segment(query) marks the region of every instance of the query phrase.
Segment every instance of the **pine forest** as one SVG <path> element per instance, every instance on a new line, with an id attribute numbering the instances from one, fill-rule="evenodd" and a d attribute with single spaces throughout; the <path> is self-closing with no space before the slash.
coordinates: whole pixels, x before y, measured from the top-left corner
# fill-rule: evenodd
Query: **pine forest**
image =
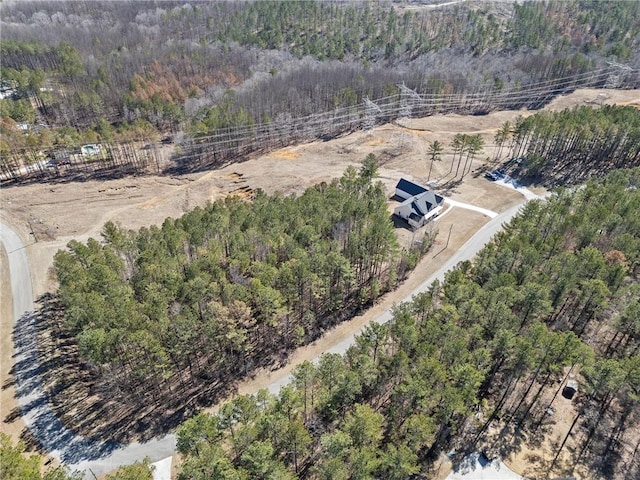
<path id="1" fill-rule="evenodd" d="M 148 452 L 163 441 L 173 480 L 441 480 L 473 458 L 493 465 L 519 458 L 519 478 L 619 480 L 640 478 L 640 100 L 640 2 L 623 0 L 463 1 L 98 1 L 6 0 L 0 3 L 0 181 L 3 191 L 0 259 L 3 357 L 1 398 L 0 477 L 12 480 L 150 480 L 161 477 L 155 453 L 119 458 L 120 449 Z"/>

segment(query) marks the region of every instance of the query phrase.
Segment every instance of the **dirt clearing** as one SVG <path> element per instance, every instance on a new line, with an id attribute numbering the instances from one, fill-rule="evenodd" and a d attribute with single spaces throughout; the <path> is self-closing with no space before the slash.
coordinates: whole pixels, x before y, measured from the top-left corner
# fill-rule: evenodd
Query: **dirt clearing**
<path id="1" fill-rule="evenodd" d="M 430 179 L 441 185 L 451 179 L 452 155 L 448 146 L 455 133 L 479 133 L 485 141 L 485 148 L 473 162 L 471 174 L 461 183 L 441 193 L 455 200 L 476 205 L 499 213 L 522 200 L 521 194 L 485 180 L 481 174 L 486 162 L 494 156 L 493 138 L 496 130 L 506 121 L 513 122 L 518 116 L 536 113 L 527 111 L 502 111 L 483 116 L 438 115 L 426 118 L 406 120 L 403 126 L 390 124 L 325 142 L 319 141 L 279 150 L 260 157 L 208 172 L 179 176 L 144 176 L 105 181 L 91 181 L 71 183 L 47 183 L 8 187 L 2 190 L 0 217 L 23 237 L 29 258 L 35 297 L 56 288 L 50 273 L 53 255 L 73 239 L 84 241 L 91 236 L 98 237 L 105 222 L 111 220 L 124 228 L 133 229 L 162 223 L 166 217 L 177 217 L 190 210 L 234 193 L 248 195 L 259 188 L 269 193 L 296 194 L 312 185 L 339 177 L 349 164 L 358 167 L 369 153 L 376 155 L 380 162 L 379 175 L 390 197 L 398 180 L 403 177 L 423 183 L 427 181 L 430 164 L 427 153 L 429 143 L 438 140 L 446 145 L 441 161 L 434 164 Z M 388 294 L 369 312 L 341 325 L 317 341 L 293 353 L 291 358 L 294 362 L 315 356 L 402 298 L 425 279 L 489 219 L 481 214 L 455 208 L 435 224 L 440 233 L 432 250 L 420 263 L 414 272 L 397 291 Z M 1 410 L 3 423 L 16 406 L 9 373 L 12 364 L 13 347 L 11 341 L 12 321 L 5 258 L 2 258 L 1 332 L 2 400 Z M 555 99 L 547 108 L 553 110 L 579 105 L 610 103 L 640 105 L 640 91 L 581 90 Z M 249 391 L 269 382 L 272 372 L 263 372 L 241 385 L 241 391 Z M 19 420 L 2 424 L 2 430 L 15 435 L 24 427 Z M 453 225 L 449 247 L 434 259 L 433 254 L 444 247 L 451 224 Z M 414 233 L 399 228 L 402 241 L 409 241 Z"/>

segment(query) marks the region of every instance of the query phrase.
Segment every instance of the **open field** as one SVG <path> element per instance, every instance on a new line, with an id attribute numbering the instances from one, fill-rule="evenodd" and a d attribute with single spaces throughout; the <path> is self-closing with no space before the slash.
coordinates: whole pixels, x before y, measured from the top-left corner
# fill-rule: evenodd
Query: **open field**
<path id="1" fill-rule="evenodd" d="M 176 177 L 164 176 L 132 177 L 103 182 L 51 183 L 3 188 L 0 217 L 20 233 L 27 246 L 35 297 L 56 287 L 50 272 L 53 254 L 72 239 L 85 240 L 90 236 L 98 237 L 104 222 L 111 220 L 126 228 L 134 229 L 160 223 L 167 217 L 176 217 L 195 207 L 231 194 L 246 195 L 256 189 L 287 194 L 299 193 L 308 186 L 340 176 L 348 165 L 358 165 L 371 152 L 380 159 L 379 176 L 391 198 L 396 181 L 402 176 L 421 182 L 426 182 L 429 165 L 427 158 L 428 144 L 437 139 L 445 144 L 443 160 L 433 166 L 432 179 L 451 180 L 446 175 L 451 165 L 451 154 L 446 147 L 456 133 L 481 133 L 487 146 L 474 162 L 471 174 L 461 183 L 443 191 L 446 196 L 500 213 L 521 201 L 520 193 L 492 183 L 472 173 L 479 172 L 487 158 L 493 158 L 493 134 L 503 123 L 535 112 L 519 111 L 504 111 L 481 116 L 442 115 L 406 121 L 404 125 L 385 125 L 366 132 L 359 132 L 327 142 L 315 142 L 288 148 L 213 171 Z M 369 312 L 339 326 L 317 341 L 294 352 L 290 358 L 293 363 L 316 356 L 401 299 L 423 281 L 487 221 L 488 217 L 476 212 L 454 208 L 434 224 L 440 232 L 433 249 L 398 290 L 387 295 Z M 11 342 L 11 309 L 5 258 L 2 258 L 1 332 L 1 405 L 2 431 L 17 437 L 25 425 L 9 414 L 16 408 L 10 372 L 13 350 Z M 615 103 L 640 105 L 640 91 L 581 90 L 555 100 L 546 108 L 555 110 L 581 104 Z M 262 372 L 239 386 L 241 392 L 255 391 L 283 372 Z M 398 228 L 401 244 L 410 242 L 414 233 Z M 445 245 L 451 227 L 449 247 L 434 257 Z"/>

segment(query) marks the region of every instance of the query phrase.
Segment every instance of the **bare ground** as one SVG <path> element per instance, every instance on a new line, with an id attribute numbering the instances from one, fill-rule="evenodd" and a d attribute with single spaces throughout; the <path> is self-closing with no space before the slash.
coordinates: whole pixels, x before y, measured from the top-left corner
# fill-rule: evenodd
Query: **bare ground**
<path id="1" fill-rule="evenodd" d="M 454 199 L 500 212 L 519 202 L 521 198 L 518 193 L 486 181 L 480 174 L 494 154 L 493 135 L 503 123 L 536 112 L 522 111 L 502 111 L 483 116 L 441 115 L 407 121 L 404 125 L 385 125 L 366 132 L 359 132 L 327 142 L 315 142 L 284 149 L 247 161 L 204 173 L 191 174 L 178 177 L 164 176 L 131 177 L 107 181 L 91 181 L 61 184 L 36 184 L 6 188 L 2 190 L 0 217 L 17 231 L 27 243 L 34 292 L 37 296 L 56 288 L 50 270 L 54 253 L 73 239 L 84 241 L 90 236 L 98 237 L 103 224 L 110 219 L 123 227 L 133 229 L 160 223 L 167 217 L 176 217 L 191 209 L 231 194 L 246 195 L 259 187 L 269 193 L 279 192 L 286 194 L 300 193 L 308 186 L 340 176 L 348 165 L 359 166 L 368 153 L 376 154 L 381 162 L 379 174 L 391 198 L 396 181 L 402 176 L 425 183 L 429 166 L 427 155 L 428 144 L 436 140 L 448 145 L 456 133 L 480 133 L 485 141 L 485 149 L 474 162 L 472 175 L 466 176 L 464 183 L 449 186 L 444 193 Z M 401 299 L 416 286 L 420 284 L 488 219 L 480 214 L 455 208 L 437 223 L 440 234 L 434 247 L 400 288 L 388 294 L 367 313 L 339 326 L 312 344 L 293 352 L 289 366 L 305 359 L 314 357 Z M 0 333 L 2 374 L 2 430 L 14 435 L 24 427 L 18 419 L 5 423 L 16 405 L 12 392 L 9 371 L 12 361 L 10 294 L 3 260 Z M 576 105 L 595 105 L 605 103 L 640 105 L 640 90 L 625 91 L 584 89 L 555 99 L 546 109 L 556 110 Z M 431 176 L 442 186 L 450 180 L 451 154 L 445 151 L 440 162 L 434 164 Z M 285 372 L 261 372 L 239 386 L 241 392 L 254 391 Z M 444 245 L 449 227 L 454 224 L 449 248 L 433 259 L 433 252 L 439 252 Z M 409 242 L 414 233 L 399 228 L 400 242 Z"/>
<path id="2" fill-rule="evenodd" d="M 517 428 L 515 419 L 507 426 L 505 421 L 495 421 L 479 443 L 503 458 L 508 467 L 529 479 L 567 478 L 572 477 L 589 480 L 623 479 L 628 478 L 621 469 L 626 469 L 625 462 L 620 462 L 612 468 L 619 470 L 608 474 L 596 473 L 589 465 L 597 464 L 598 468 L 602 468 L 601 460 L 585 457 L 576 462 L 577 456 L 587 438 L 587 431 L 582 421 L 576 424 L 554 463 L 554 459 L 570 430 L 575 417 L 579 414 L 585 394 L 579 391 L 573 399 L 567 399 L 559 393 L 564 384 L 561 374 L 556 380 L 541 396 L 536 407 L 529 412 L 525 428 Z M 625 441 L 618 447 L 622 457 L 630 457 L 637 438 L 637 432 L 625 436 Z M 511 396 L 511 400 L 506 403 L 505 409 L 513 409 L 526 387 L 522 384 Z M 527 399 L 528 403 L 535 393 L 531 392 Z M 540 425 L 538 429 L 534 427 L 539 421 Z"/>

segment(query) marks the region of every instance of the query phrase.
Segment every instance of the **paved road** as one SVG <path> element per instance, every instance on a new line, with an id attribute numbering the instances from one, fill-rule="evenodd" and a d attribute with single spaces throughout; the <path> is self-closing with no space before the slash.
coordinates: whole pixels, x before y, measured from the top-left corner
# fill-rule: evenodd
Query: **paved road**
<path id="1" fill-rule="evenodd" d="M 523 202 L 498 215 L 493 218 L 479 230 L 437 271 L 411 293 L 404 301 L 410 300 L 416 294 L 426 291 L 435 280 L 443 281 L 446 272 L 450 270 L 462 261 L 472 259 L 491 239 L 495 234 L 501 230 L 504 224 L 509 222 L 520 210 L 526 202 Z M 329 353 L 337 353 L 341 354 L 345 353 L 349 346 L 353 344 L 355 337 L 361 333 L 366 326 L 364 326 L 326 351 Z M 292 378 L 291 374 L 274 381 L 268 388 L 270 392 L 277 393 L 281 386 L 288 384 Z M 372 321 L 382 324 L 388 322 L 392 317 L 392 310 L 387 310 L 376 319 Z M 317 358 L 313 361 L 317 362 L 320 358 Z"/>
<path id="2" fill-rule="evenodd" d="M 66 464 L 73 470 L 85 471 L 86 478 L 93 478 L 92 472 L 97 476 L 108 472 L 121 465 L 131 464 L 148 456 L 155 461 L 171 456 L 175 450 L 175 435 L 171 434 L 142 444 L 136 443 L 124 446 L 112 442 L 96 443 L 76 435 L 59 421 L 51 409 L 43 390 L 36 341 L 36 319 L 34 313 L 33 293 L 26 252 L 21 238 L 7 225 L 0 223 L 0 240 L 7 251 L 13 301 L 14 329 L 16 393 L 18 404 L 22 412 L 22 416 L 28 428 L 46 451 Z"/>
<path id="3" fill-rule="evenodd" d="M 57 457 L 71 468 L 84 471 L 87 479 L 110 471 L 121 465 L 130 464 L 147 456 L 154 462 L 164 459 L 174 454 L 176 442 L 175 434 L 170 434 L 141 444 L 136 442 L 125 446 L 114 443 L 95 443 L 76 435 L 59 421 L 50 408 L 42 388 L 35 338 L 35 321 L 32 289 L 26 253 L 21 238 L 5 224 L 0 223 L 0 238 L 8 254 L 14 307 L 14 339 L 16 351 L 16 365 L 15 369 L 18 401 L 26 424 L 34 436 L 51 455 Z M 442 280 L 446 272 L 463 260 L 470 260 L 522 207 L 524 202 L 494 217 L 467 242 L 435 273 L 414 291 L 406 300 L 418 293 L 426 290 L 435 279 Z M 327 351 L 333 353 L 344 353 L 353 342 L 359 330 Z M 286 384 L 292 379 L 289 374 L 271 383 L 269 391 L 276 393 L 282 385 Z M 389 310 L 373 321 L 384 324 L 392 318 Z"/>

